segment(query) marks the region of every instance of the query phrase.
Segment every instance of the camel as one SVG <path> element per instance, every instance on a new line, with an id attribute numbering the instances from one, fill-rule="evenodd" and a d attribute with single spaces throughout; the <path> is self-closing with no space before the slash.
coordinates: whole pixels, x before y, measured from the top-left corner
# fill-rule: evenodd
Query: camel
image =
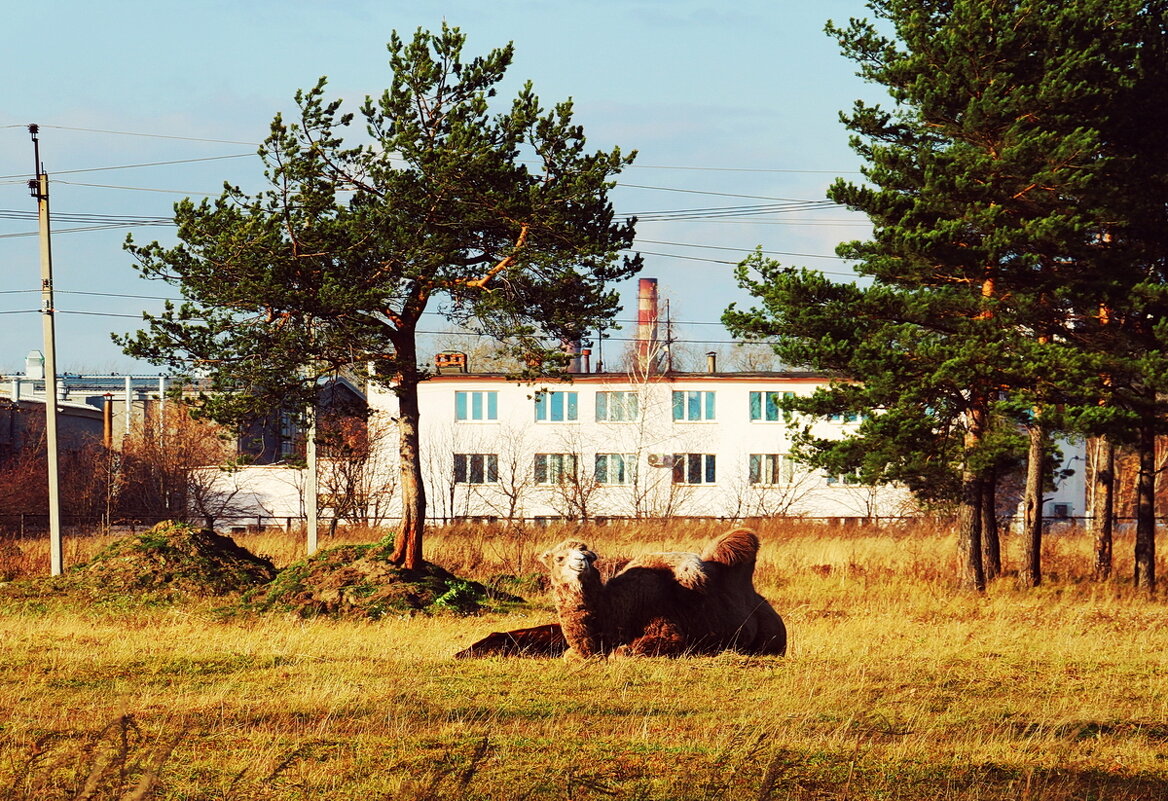
<path id="1" fill-rule="evenodd" d="M 717 653 L 727 649 L 742 653 L 783 655 L 786 650 L 786 629 L 780 616 L 754 588 L 752 579 L 760 541 L 751 530 L 739 528 L 718 537 L 701 554 L 672 552 L 647 554 L 634 559 L 605 583 L 594 565 L 597 557 L 583 542 L 568 539 L 540 556 L 549 567 L 551 584 L 569 659 L 599 656 L 673 656 Z"/>

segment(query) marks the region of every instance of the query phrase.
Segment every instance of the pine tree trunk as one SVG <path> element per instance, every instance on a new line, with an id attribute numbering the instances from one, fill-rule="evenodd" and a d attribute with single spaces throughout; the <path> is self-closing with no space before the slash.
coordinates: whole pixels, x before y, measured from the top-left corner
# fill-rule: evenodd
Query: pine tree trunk
<path id="1" fill-rule="evenodd" d="M 958 515 L 958 536 L 962 573 L 960 578 L 961 586 L 981 592 L 986 589 L 986 578 L 982 556 L 981 480 L 967 469 L 962 475 L 962 500 Z"/>
<path id="2" fill-rule="evenodd" d="M 1035 587 L 1042 582 L 1041 553 L 1043 530 L 1043 468 L 1045 457 L 1045 427 L 1036 420 L 1028 429 L 1029 443 L 1025 491 L 1024 498 L 1024 566 L 1020 578 L 1024 586 Z"/>
<path id="3" fill-rule="evenodd" d="M 420 454 L 419 432 L 420 410 L 418 399 L 418 375 L 413 354 L 398 352 L 398 358 L 403 367 L 396 390 L 399 406 L 400 459 L 399 463 L 402 497 L 402 517 L 390 561 L 406 569 L 417 569 L 423 566 L 423 536 L 426 514 L 426 499 Z"/>
<path id="4" fill-rule="evenodd" d="M 987 581 L 1000 577 L 1002 570 L 1000 536 L 997 518 L 997 505 L 996 501 L 997 479 L 996 471 L 992 471 L 982 480 L 980 506 L 982 539 L 983 563 Z"/>
<path id="5" fill-rule="evenodd" d="M 1095 470 L 1096 491 L 1092 510 L 1095 545 L 1094 577 L 1096 581 L 1106 581 L 1111 577 L 1113 562 L 1113 534 L 1115 491 L 1115 446 L 1110 436 L 1099 437 Z"/>
<path id="6" fill-rule="evenodd" d="M 1150 592 L 1154 591 L 1156 582 L 1155 569 L 1155 497 L 1156 475 L 1155 452 L 1155 420 L 1144 419 L 1140 423 L 1137 446 L 1139 467 L 1137 482 L 1135 558 L 1134 585 Z"/>
<path id="7" fill-rule="evenodd" d="M 962 469 L 960 504 L 958 514 L 958 543 L 961 572 L 959 580 L 963 587 L 982 592 L 986 589 L 986 578 L 982 553 L 982 489 L 983 477 L 974 471 L 970 464 L 970 456 L 980 446 L 985 429 L 986 412 L 984 407 L 975 402 L 970 409 L 970 423 L 964 437 L 965 463 Z"/>

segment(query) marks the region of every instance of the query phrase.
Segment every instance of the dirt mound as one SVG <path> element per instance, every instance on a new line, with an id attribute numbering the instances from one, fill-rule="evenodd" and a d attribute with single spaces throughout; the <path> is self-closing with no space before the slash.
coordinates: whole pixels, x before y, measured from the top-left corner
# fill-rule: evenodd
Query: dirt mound
<path id="1" fill-rule="evenodd" d="M 64 593 L 80 593 L 95 598 L 121 596 L 148 596 L 160 600 L 232 596 L 271 582 L 278 573 L 270 561 L 252 554 L 228 537 L 180 523 L 164 522 L 141 534 L 117 540 L 95 555 L 89 562 L 72 568 L 60 577 L 33 580 L 38 589 L 48 589 Z"/>
<path id="2" fill-rule="evenodd" d="M 261 612 L 288 612 L 304 617 L 324 616 L 365 619 L 378 619 L 386 615 L 431 611 L 471 614 L 486 606 L 522 602 L 521 598 L 458 577 L 441 567 L 427 563 L 419 570 L 407 570 L 390 563 L 385 545 L 347 545 L 322 551 L 281 571 L 270 585 L 251 592 L 244 598 L 244 608 Z"/>

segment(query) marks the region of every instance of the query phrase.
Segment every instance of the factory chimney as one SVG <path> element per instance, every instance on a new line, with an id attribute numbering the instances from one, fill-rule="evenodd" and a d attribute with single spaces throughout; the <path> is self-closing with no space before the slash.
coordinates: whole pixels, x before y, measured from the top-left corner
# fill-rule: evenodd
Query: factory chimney
<path id="1" fill-rule="evenodd" d="M 636 366 L 639 371 L 649 373 L 658 371 L 659 357 L 659 347 L 657 330 L 658 310 L 658 297 L 657 278 L 641 278 L 639 282 L 638 301 L 638 316 L 636 340 Z"/>

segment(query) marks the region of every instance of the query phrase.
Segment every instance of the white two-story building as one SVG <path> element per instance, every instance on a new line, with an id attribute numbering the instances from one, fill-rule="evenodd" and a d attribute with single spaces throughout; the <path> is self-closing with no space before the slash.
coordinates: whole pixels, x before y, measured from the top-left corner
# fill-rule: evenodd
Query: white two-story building
<path id="1" fill-rule="evenodd" d="M 810 394 L 825 381 L 823 376 L 797 372 L 719 373 L 712 370 L 704 373 L 576 373 L 570 381 L 528 385 L 494 374 L 440 372 L 419 386 L 421 447 L 429 513 L 431 519 L 578 519 L 674 516 L 734 518 L 779 515 L 840 518 L 892 517 L 914 513 L 911 496 L 899 487 L 863 487 L 846 477 L 829 476 L 794 462 L 790 456 L 795 423 L 777 405 L 783 395 Z M 374 418 L 391 419 L 396 414 L 396 399 L 390 390 L 370 388 L 368 398 Z M 841 437 L 856 421 L 839 419 L 814 422 L 815 434 Z M 387 436 L 382 447 L 397 449 L 396 439 Z"/>

